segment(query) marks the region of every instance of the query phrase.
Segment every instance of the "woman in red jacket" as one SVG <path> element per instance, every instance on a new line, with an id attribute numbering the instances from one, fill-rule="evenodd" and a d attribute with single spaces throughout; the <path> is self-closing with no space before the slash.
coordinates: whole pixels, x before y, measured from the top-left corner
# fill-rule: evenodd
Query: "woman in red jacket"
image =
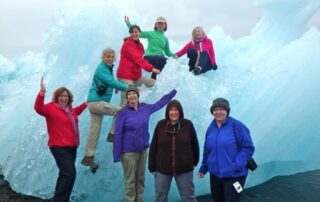
<path id="1" fill-rule="evenodd" d="M 188 43 L 179 51 L 176 54 L 177 57 L 180 57 L 187 53 L 187 57 L 189 58 L 189 71 L 194 73 L 196 75 L 200 75 L 198 74 L 204 73 L 212 69 L 216 71 L 217 68 L 213 46 L 212 40 L 207 37 L 202 27 L 198 26 L 193 29 L 192 34 L 192 40 Z"/>
<path id="2" fill-rule="evenodd" d="M 153 79 L 142 76 L 142 68 L 146 71 L 156 73 L 154 74 L 159 74 L 161 71 L 153 67 L 148 61 L 143 58 L 144 52 L 144 48 L 142 44 L 139 39 L 141 32 L 140 27 L 136 25 L 132 25 L 129 30 L 130 36 L 126 38 L 124 43 L 121 49 L 121 54 L 120 58 L 119 67 L 117 71 L 117 76 L 118 80 L 128 85 L 141 86 L 143 84 L 147 87 L 152 87 L 156 81 Z M 121 92 L 121 102 L 120 106 L 126 105 L 126 96 L 124 92 Z"/>
<path id="3" fill-rule="evenodd" d="M 73 97 L 70 91 L 66 87 L 61 87 L 56 90 L 55 91 L 51 102 L 44 104 L 44 101 L 46 89 L 41 78 L 40 86 L 41 88 L 35 102 L 34 108 L 38 114 L 45 117 L 47 125 L 47 129 L 49 137 L 48 145 L 59 169 L 59 176 L 57 180 L 54 197 L 54 202 L 68 202 L 70 197 L 76 176 L 75 159 L 76 161 L 77 148 L 79 144 L 79 135 L 78 120 L 77 116 L 87 107 L 87 103 L 83 103 L 77 107 L 73 108 L 72 105 Z"/>

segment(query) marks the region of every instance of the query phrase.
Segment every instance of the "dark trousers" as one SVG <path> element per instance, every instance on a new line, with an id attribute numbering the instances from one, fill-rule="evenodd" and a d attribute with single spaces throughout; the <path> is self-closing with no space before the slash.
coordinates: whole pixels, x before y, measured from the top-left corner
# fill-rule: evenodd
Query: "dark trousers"
<path id="1" fill-rule="evenodd" d="M 240 195 L 235 189 L 233 185 L 237 180 L 240 183 L 242 187 L 244 187 L 246 176 L 244 176 L 236 178 L 223 178 L 221 179 L 211 174 L 210 175 L 210 184 L 211 192 L 214 202 L 240 202 Z"/>
<path id="2" fill-rule="evenodd" d="M 54 202 L 69 202 L 69 199 L 72 191 L 76 176 L 76 172 L 75 163 L 77 152 L 77 147 L 50 147 L 50 150 L 54 158 L 59 169 L 59 175 L 56 184 L 55 192 L 54 197 Z"/>
<path id="3" fill-rule="evenodd" d="M 167 58 L 163 56 L 145 56 L 144 58 L 151 64 L 152 64 L 153 67 L 160 70 L 161 72 L 164 67 L 167 61 Z M 156 74 L 152 73 L 151 78 L 156 80 Z"/>
<path id="4" fill-rule="evenodd" d="M 201 72 L 199 73 L 204 73 L 210 70 L 216 70 L 217 68 L 216 64 L 212 64 L 211 60 L 207 52 L 205 51 L 201 52 L 199 58 L 198 64 L 196 64 L 198 58 L 198 54 L 196 50 L 193 48 L 189 48 L 187 52 L 187 56 L 189 59 L 189 64 L 188 62 L 190 72 L 193 71 L 196 65 L 201 67 Z"/>

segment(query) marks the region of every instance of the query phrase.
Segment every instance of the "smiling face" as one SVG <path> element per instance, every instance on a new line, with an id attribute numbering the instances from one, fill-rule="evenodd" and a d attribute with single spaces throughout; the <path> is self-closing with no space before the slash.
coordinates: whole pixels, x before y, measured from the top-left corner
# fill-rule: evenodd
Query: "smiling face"
<path id="1" fill-rule="evenodd" d="M 228 114 L 226 109 L 219 107 L 215 107 L 217 108 L 214 108 L 212 112 L 214 117 L 217 122 L 221 124 L 222 123 L 226 120 Z"/>
<path id="2" fill-rule="evenodd" d="M 112 65 L 114 63 L 115 59 L 115 54 L 113 53 L 106 53 L 105 55 L 104 53 L 103 60 L 103 61 L 109 65 Z"/>
<path id="3" fill-rule="evenodd" d="M 180 112 L 177 107 L 171 107 L 169 111 L 169 118 L 170 122 L 174 124 L 178 122 L 180 117 Z"/>
<path id="4" fill-rule="evenodd" d="M 137 93 L 133 91 L 129 91 L 127 94 L 127 98 L 128 102 L 131 106 L 136 106 L 138 103 L 138 97 Z"/>
<path id="5" fill-rule="evenodd" d="M 164 31 L 166 26 L 167 25 L 163 22 L 157 22 L 156 25 L 156 30 Z"/>
<path id="6" fill-rule="evenodd" d="M 204 34 L 201 28 L 196 28 L 193 32 L 193 37 L 197 39 L 205 37 L 204 36 Z"/>
<path id="7" fill-rule="evenodd" d="M 62 107 L 66 107 L 68 105 L 69 101 L 69 95 L 67 91 L 63 91 L 59 96 L 58 94 L 58 105 Z"/>
<path id="8" fill-rule="evenodd" d="M 139 40 L 140 34 L 140 33 L 139 29 L 135 28 L 133 29 L 132 29 L 130 33 L 130 37 L 134 40 Z"/>

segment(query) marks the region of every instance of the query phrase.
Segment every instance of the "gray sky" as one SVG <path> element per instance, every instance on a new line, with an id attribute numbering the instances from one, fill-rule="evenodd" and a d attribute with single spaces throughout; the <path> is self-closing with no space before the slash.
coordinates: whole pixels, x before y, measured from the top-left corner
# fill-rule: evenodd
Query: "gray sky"
<path id="1" fill-rule="evenodd" d="M 189 41 L 191 31 L 193 27 L 200 25 L 207 31 L 216 25 L 222 27 L 226 33 L 235 39 L 249 34 L 251 30 L 263 14 L 263 10 L 254 7 L 253 0 L 200 0 L 196 1 L 192 0 L 163 0 L 159 1 L 153 0 L 134 1 L 135 9 L 143 17 L 148 19 L 142 29 L 152 29 L 155 19 L 159 16 L 165 16 L 168 22 L 168 30 L 166 34 L 170 39 L 179 42 Z M 0 0 L 0 54 L 8 58 L 17 57 L 29 50 L 36 52 L 43 50 L 44 42 L 43 43 L 44 34 L 48 31 L 53 20 L 54 11 L 58 8 L 58 4 L 63 0 L 30 0 L 21 2 L 21 0 L 9 0 L 11 1 Z M 308 23 L 308 27 L 313 26 L 320 28 L 320 12 L 318 11 Z"/>

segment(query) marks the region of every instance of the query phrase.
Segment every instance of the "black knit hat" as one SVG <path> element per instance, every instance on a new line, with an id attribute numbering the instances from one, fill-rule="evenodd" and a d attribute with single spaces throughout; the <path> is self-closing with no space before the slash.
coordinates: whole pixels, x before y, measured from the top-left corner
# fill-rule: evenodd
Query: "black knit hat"
<path id="1" fill-rule="evenodd" d="M 126 92 L 126 99 L 128 94 L 131 90 L 132 91 L 135 92 L 139 98 L 139 91 L 137 87 L 133 85 L 129 85 L 127 88 L 125 94 Z"/>
<path id="2" fill-rule="evenodd" d="M 210 109 L 210 111 L 213 115 L 213 110 L 218 107 L 222 108 L 226 110 L 228 115 L 229 115 L 230 111 L 229 103 L 228 100 L 227 100 L 224 98 L 219 97 L 221 98 L 217 98 L 214 100 L 213 101 L 212 105 Z"/>

